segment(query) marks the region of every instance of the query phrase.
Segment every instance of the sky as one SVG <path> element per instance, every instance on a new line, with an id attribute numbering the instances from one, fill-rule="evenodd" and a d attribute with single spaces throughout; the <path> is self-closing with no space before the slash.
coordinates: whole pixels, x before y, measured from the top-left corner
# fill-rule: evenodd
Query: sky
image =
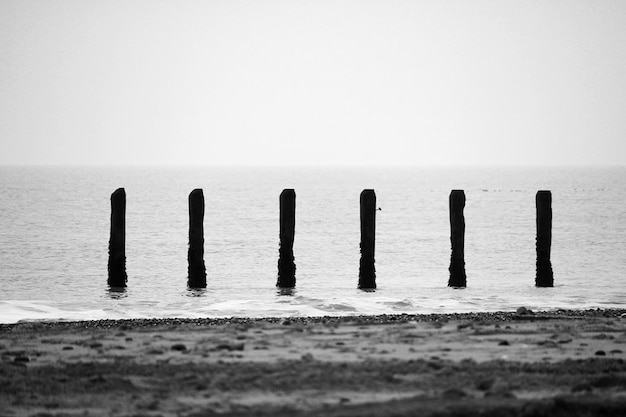
<path id="1" fill-rule="evenodd" d="M 626 1 L 620 0 L 201 0 L 0 0 L 0 164 L 152 165 L 626 165 Z"/>

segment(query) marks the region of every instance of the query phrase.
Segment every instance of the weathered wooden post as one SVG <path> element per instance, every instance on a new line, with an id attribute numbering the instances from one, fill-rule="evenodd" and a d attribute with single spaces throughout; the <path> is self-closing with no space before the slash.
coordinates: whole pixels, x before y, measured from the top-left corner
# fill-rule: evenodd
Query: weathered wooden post
<path id="1" fill-rule="evenodd" d="M 376 289 L 375 262 L 375 238 L 376 196 L 373 189 L 364 189 L 360 195 L 360 216 L 361 238 L 360 247 L 361 255 L 360 260 L 358 289 Z"/>
<path id="2" fill-rule="evenodd" d="M 451 257 L 449 270 L 450 274 L 448 286 L 453 287 L 466 287 L 466 277 L 464 257 L 464 245 L 465 223 L 463 211 L 466 200 L 465 195 L 463 190 L 452 190 L 449 199 L 450 220 L 451 230 Z"/>
<path id="3" fill-rule="evenodd" d="M 126 287 L 127 277 L 125 266 L 126 257 L 125 256 L 125 224 L 126 196 L 124 188 L 119 188 L 111 194 L 111 214 L 110 235 L 109 248 L 108 271 L 108 285 L 111 287 Z"/>
<path id="4" fill-rule="evenodd" d="M 278 276 L 277 287 L 284 288 L 294 288 L 296 283 L 295 274 L 296 268 L 294 260 L 293 246 L 295 235 L 295 220 L 296 198 L 294 189 L 285 189 L 280 193 L 279 204 L 280 208 L 279 221 L 280 225 L 279 234 L 279 247 Z"/>
<path id="5" fill-rule="evenodd" d="M 189 195 L 188 199 L 189 203 L 189 237 L 188 260 L 188 288 L 204 288 L 207 286 L 206 279 L 206 270 L 204 260 L 204 236 L 203 223 L 205 207 L 205 203 L 202 189 L 194 189 Z"/>
<path id="6" fill-rule="evenodd" d="M 536 226 L 537 230 L 536 241 L 536 287 L 551 287 L 554 285 L 553 278 L 553 272 L 550 258 L 551 254 L 552 220 L 552 211 L 551 204 L 552 200 L 551 191 L 541 190 L 536 193 Z"/>

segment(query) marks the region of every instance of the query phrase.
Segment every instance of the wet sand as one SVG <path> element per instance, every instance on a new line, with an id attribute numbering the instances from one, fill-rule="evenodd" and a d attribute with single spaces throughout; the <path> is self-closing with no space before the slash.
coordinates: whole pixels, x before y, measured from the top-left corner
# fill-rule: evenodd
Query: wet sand
<path id="1" fill-rule="evenodd" d="M 435 416 L 551 416 L 626 415 L 626 310 L 561 311 L 535 314 L 522 309 L 518 312 L 473 314 L 253 319 L 182 320 L 170 319 L 72 322 L 40 322 L 0 325 L 0 416 L 199 416 L 216 415 Z"/>

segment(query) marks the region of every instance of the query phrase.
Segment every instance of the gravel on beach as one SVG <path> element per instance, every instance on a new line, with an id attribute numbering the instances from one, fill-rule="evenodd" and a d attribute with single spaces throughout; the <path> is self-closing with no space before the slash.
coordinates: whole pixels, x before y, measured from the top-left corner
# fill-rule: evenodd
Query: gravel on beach
<path id="1" fill-rule="evenodd" d="M 77 416 L 112 416 L 195 417 L 211 415 L 307 416 L 312 415 L 339 416 L 607 416 L 626 415 L 626 310 L 566 310 L 534 312 L 522 307 L 511 312 L 411 315 L 406 314 L 370 316 L 195 319 L 147 319 L 70 322 L 24 322 L 0 326 L 0 416 L 54 417 Z"/>

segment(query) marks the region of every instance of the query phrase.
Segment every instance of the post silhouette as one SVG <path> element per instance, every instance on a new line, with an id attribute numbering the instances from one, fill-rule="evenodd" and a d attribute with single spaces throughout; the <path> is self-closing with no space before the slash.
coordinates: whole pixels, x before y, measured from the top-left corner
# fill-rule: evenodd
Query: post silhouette
<path id="1" fill-rule="evenodd" d="M 126 287 L 127 279 L 127 275 L 125 267 L 126 258 L 125 253 L 125 224 L 126 196 L 124 188 L 119 188 L 111 194 L 111 216 L 108 265 L 108 285 L 111 287 Z"/>
<path id="2" fill-rule="evenodd" d="M 358 289 L 376 289 L 375 262 L 375 238 L 376 196 L 373 189 L 364 189 L 360 195 L 360 218 L 361 236 L 360 249 L 361 255 L 360 260 Z"/>
<path id="3" fill-rule="evenodd" d="M 554 285 L 553 278 L 553 272 L 550 258 L 551 254 L 552 220 L 552 210 L 551 206 L 552 198 L 550 191 L 541 190 L 536 193 L 536 225 L 537 229 L 536 242 L 536 287 L 551 287 Z"/>
<path id="4" fill-rule="evenodd" d="M 296 268 L 294 260 L 293 246 L 295 235 L 295 220 L 296 198 L 295 189 L 284 189 L 281 193 L 279 199 L 279 222 L 280 226 L 279 233 L 279 251 L 277 287 L 284 288 L 294 288 L 296 283 L 295 274 Z"/>
<path id="5" fill-rule="evenodd" d="M 465 195 L 463 190 L 452 190 L 449 199 L 450 222 L 451 230 L 451 257 L 449 271 L 450 275 L 449 279 L 448 286 L 453 287 L 466 287 L 466 277 L 464 257 L 464 245 L 465 223 L 463 211 L 466 200 Z"/>
<path id="6" fill-rule="evenodd" d="M 189 237 L 188 260 L 188 288 L 204 288 L 207 286 L 206 279 L 206 271 L 204 259 L 204 236 L 203 223 L 205 207 L 205 203 L 202 189 L 194 189 L 189 195 L 188 199 L 189 205 Z"/>

